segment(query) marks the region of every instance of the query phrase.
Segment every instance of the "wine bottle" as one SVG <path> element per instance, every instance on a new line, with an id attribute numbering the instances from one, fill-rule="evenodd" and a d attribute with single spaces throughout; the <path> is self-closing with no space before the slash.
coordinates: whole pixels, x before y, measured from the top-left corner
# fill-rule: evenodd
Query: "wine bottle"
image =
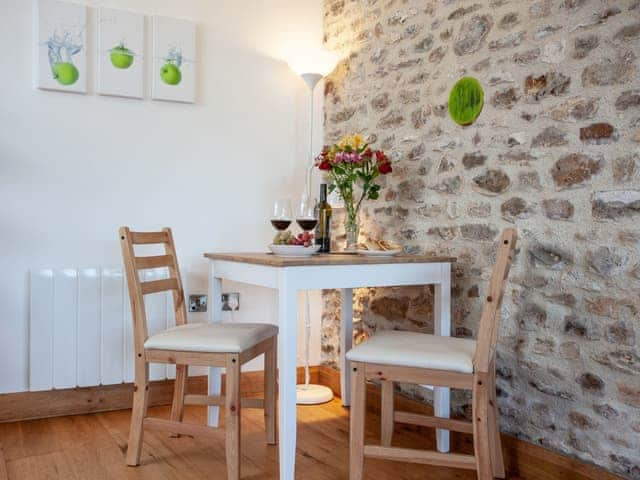
<path id="1" fill-rule="evenodd" d="M 315 234 L 315 243 L 320 246 L 319 252 L 324 253 L 329 253 L 331 240 L 330 229 L 331 217 L 332 211 L 331 207 L 327 201 L 327 184 L 320 184 L 320 201 L 318 205 L 318 222 Z"/>

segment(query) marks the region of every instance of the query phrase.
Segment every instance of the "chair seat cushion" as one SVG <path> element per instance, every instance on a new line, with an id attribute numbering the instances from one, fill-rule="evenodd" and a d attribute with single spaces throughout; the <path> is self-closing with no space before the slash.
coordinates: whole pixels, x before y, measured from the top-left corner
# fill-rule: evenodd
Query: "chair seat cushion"
<path id="1" fill-rule="evenodd" d="M 367 341 L 357 346 L 347 353 L 347 358 L 352 361 L 387 365 L 412 367 L 463 373 L 473 373 L 473 359 L 476 348 L 475 340 L 410 332 L 392 331 L 382 331 L 374 335 Z"/>
<path id="2" fill-rule="evenodd" d="M 154 334 L 147 339 L 144 345 L 145 349 L 171 350 L 210 353 L 241 353 L 266 339 L 277 335 L 279 327 L 268 324 L 246 323 L 205 323 L 203 324 L 190 324 L 179 326 Z"/>

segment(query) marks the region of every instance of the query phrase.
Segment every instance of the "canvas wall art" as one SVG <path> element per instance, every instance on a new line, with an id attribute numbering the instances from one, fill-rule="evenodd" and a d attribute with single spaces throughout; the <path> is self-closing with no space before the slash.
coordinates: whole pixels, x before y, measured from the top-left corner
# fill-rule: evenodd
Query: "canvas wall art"
<path id="1" fill-rule="evenodd" d="M 196 25 L 191 21 L 155 16 L 153 20 L 153 57 L 152 80 L 152 99 L 193 103 L 196 97 L 197 72 L 196 51 Z"/>
<path id="2" fill-rule="evenodd" d="M 86 41 L 87 7 L 57 0 L 37 0 L 36 7 L 36 72 L 35 83 L 37 87 L 43 89 L 82 93 L 87 93 L 87 64 Z"/>
<path id="3" fill-rule="evenodd" d="M 98 93 L 105 95 L 110 95 L 135 98 L 143 98 L 144 92 L 144 75 L 145 19 L 144 15 L 108 8 L 99 8 L 98 13 Z"/>

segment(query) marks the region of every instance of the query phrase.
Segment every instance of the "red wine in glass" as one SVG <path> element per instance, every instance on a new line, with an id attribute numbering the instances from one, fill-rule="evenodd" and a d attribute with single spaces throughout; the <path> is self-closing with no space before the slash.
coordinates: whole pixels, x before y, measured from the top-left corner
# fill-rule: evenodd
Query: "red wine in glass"
<path id="1" fill-rule="evenodd" d="M 296 217 L 296 222 L 303 231 L 308 232 L 312 231 L 317 226 L 318 218 L 315 204 L 307 195 L 303 195 L 300 201 Z"/>
<path id="2" fill-rule="evenodd" d="M 274 228 L 279 231 L 285 231 L 290 225 L 292 223 L 291 220 L 281 219 L 273 219 L 272 218 L 271 223 Z"/>
<path id="3" fill-rule="evenodd" d="M 289 198 L 279 198 L 274 202 L 273 211 L 271 218 L 271 223 L 273 227 L 277 230 L 281 232 L 286 230 L 291 225 L 293 216 L 292 214 L 291 203 Z"/>
<path id="4" fill-rule="evenodd" d="M 297 224 L 299 225 L 301 229 L 305 231 L 309 231 L 313 230 L 316 226 L 319 220 L 311 218 L 305 218 L 299 219 L 301 218 L 297 219 L 296 220 Z"/>

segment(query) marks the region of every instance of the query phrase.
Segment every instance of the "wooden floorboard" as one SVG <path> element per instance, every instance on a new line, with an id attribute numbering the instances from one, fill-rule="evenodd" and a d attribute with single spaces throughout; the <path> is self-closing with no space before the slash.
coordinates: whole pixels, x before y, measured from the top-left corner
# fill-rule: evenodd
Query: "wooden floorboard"
<path id="1" fill-rule="evenodd" d="M 8 474 L 6 468 L 6 462 L 4 456 L 2 444 L 0 441 L 0 480 L 7 480 L 8 478 Z"/>
<path id="2" fill-rule="evenodd" d="M 224 430 L 210 438 L 171 437 L 163 432 L 146 431 L 141 466 L 136 468 L 126 467 L 124 458 L 130 414 L 128 410 L 85 415 L 18 422 L 0 425 L 0 480 L 76 479 L 80 480 L 125 479 L 137 480 L 224 479 L 226 475 L 224 452 Z M 325 405 L 298 408 L 299 426 L 297 457 L 298 478 L 309 480 L 348 480 L 348 411 L 335 400 Z M 258 410 L 245 410 L 242 414 L 242 479 L 278 479 L 277 447 L 266 445 L 262 412 Z M 470 480 L 476 478 L 475 472 L 400 463 L 375 459 L 366 459 L 365 478 L 380 480 L 421 480 L 428 478 L 443 480 Z M 394 445 L 409 448 L 434 448 L 435 436 L 423 428 L 396 424 Z M 374 411 L 367 414 L 366 435 L 367 443 L 378 443 L 380 429 L 378 416 Z M 201 423 L 205 422 L 205 407 L 186 407 L 185 421 Z M 169 418 L 170 407 L 153 407 L 151 415 Z M 460 452 L 470 453 L 470 443 L 459 439 L 453 443 Z M 537 479 L 511 472 L 508 479 Z M 567 479 L 587 479 L 577 471 L 574 475 L 557 477 Z M 550 478 L 548 469 L 537 478 Z"/>
<path id="3" fill-rule="evenodd" d="M 74 479 L 83 480 L 106 479 L 224 479 L 226 475 L 224 452 L 224 431 L 209 439 L 184 437 L 174 438 L 162 432 L 146 431 L 141 466 L 136 468 L 125 466 L 124 457 L 130 415 L 129 410 L 94 414 L 27 421 L 0 425 L 3 466 L 8 480 L 37 479 Z M 299 407 L 298 477 L 310 480 L 348 479 L 348 412 L 336 401 L 317 407 Z M 266 445 L 262 412 L 258 410 L 245 410 L 242 415 L 242 479 L 277 479 L 277 447 Z M 437 474 L 434 478 L 445 480 L 475 478 L 474 473 L 373 460 L 367 460 L 368 478 L 402 480 L 418 480 Z M 398 431 L 398 444 L 432 446 L 433 441 L 415 432 Z M 205 419 L 205 407 L 186 407 L 185 421 L 203 423 Z M 370 414 L 367 423 L 368 441 L 375 442 L 379 433 L 378 418 Z M 153 415 L 169 417 L 169 407 L 155 407 L 150 410 Z"/>
<path id="4" fill-rule="evenodd" d="M 130 414 L 129 409 L 80 415 L 56 417 L 0 424 L 0 480 L 38 480 L 42 479 L 97 480 L 122 479 L 131 480 L 226 479 L 223 428 L 209 438 L 171 437 L 168 433 L 146 430 L 142 455 L 142 465 L 136 468 L 126 467 L 125 462 Z M 297 478 L 308 480 L 348 480 L 349 426 L 348 410 L 337 399 L 324 405 L 298 408 Z M 509 480 L 613 480 L 619 478 L 597 467 L 568 458 L 503 434 L 505 461 Z M 266 445 L 262 410 L 247 409 L 242 411 L 242 479 L 265 480 L 278 479 L 278 448 Z M 388 480 L 476 480 L 476 472 L 390 461 L 372 458 L 365 461 L 365 479 Z M 404 448 L 435 449 L 434 429 L 396 423 L 392 445 Z M 368 384 L 367 393 L 366 443 L 379 445 L 380 425 L 380 389 Z M 452 437 L 452 449 L 458 453 L 474 453 L 470 435 L 454 433 Z M 431 408 L 402 397 L 396 397 L 396 408 L 409 412 L 431 414 Z M 206 407 L 190 406 L 185 409 L 185 422 L 205 424 Z M 326 369 L 319 371 L 319 381 L 337 388 L 336 374 Z M 150 409 L 150 415 L 169 419 L 170 406 L 158 406 Z"/>

